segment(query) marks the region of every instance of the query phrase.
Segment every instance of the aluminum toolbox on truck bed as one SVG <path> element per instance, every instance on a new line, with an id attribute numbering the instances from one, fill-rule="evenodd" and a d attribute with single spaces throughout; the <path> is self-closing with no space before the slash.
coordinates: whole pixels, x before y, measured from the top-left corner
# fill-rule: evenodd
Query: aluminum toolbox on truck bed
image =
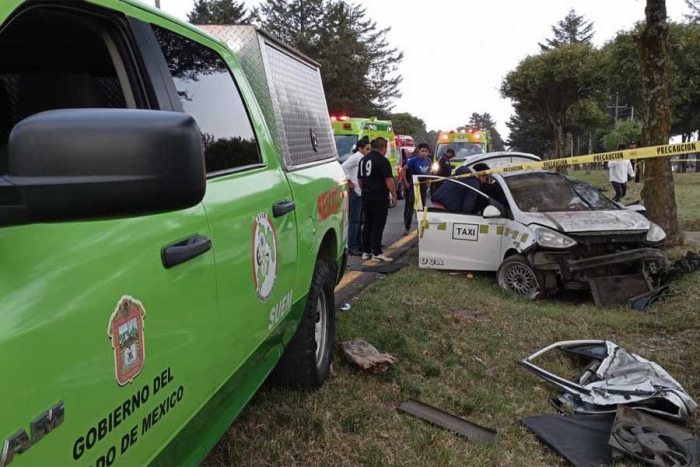
<path id="1" fill-rule="evenodd" d="M 286 170 L 338 158 L 322 83 L 319 64 L 266 33 L 252 26 L 233 26 L 199 25 L 197 26 L 224 41 L 240 61 L 272 133 L 278 152 L 282 156 Z"/>

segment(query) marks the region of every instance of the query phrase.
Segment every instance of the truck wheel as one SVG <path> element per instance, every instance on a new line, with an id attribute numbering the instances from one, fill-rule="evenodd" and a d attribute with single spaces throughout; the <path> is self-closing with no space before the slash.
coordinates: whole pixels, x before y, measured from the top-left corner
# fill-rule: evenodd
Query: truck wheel
<path id="1" fill-rule="evenodd" d="M 324 260 L 318 260 L 315 269 L 311 287 L 308 295 L 303 317 L 295 335 L 286 348 L 283 355 L 270 376 L 271 382 L 276 385 L 290 388 L 317 389 L 321 387 L 329 376 L 333 353 L 333 346 L 335 334 L 335 301 L 334 292 L 335 276 Z"/>
<path id="2" fill-rule="evenodd" d="M 538 275 L 525 257 L 521 255 L 513 255 L 506 259 L 499 268 L 497 273 L 498 283 L 501 288 L 518 295 L 529 300 L 533 300 L 539 296 L 542 289 L 541 282 Z"/>

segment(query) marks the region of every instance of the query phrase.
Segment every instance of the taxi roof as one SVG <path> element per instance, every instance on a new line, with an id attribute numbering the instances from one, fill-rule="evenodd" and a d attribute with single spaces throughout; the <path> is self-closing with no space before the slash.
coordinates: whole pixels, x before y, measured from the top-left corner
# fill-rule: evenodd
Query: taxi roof
<path id="1" fill-rule="evenodd" d="M 464 165 L 470 167 L 479 163 L 486 163 L 491 169 L 495 168 L 531 162 L 541 161 L 541 158 L 533 154 L 520 152 L 497 151 L 499 152 L 494 152 L 475 155 L 469 157 L 465 160 Z"/>

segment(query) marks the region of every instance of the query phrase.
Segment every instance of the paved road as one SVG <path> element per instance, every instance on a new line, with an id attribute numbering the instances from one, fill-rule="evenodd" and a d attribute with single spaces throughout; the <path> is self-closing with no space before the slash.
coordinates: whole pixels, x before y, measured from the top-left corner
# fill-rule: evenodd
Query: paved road
<path id="1" fill-rule="evenodd" d="M 395 208 L 389 210 L 389 215 L 383 238 L 384 250 L 385 254 L 393 258 L 398 258 L 404 254 L 417 243 L 417 236 L 416 232 L 417 222 L 414 218 L 412 233 L 408 236 L 404 236 L 404 226 L 403 222 L 404 200 L 400 200 Z M 355 296 L 364 288 L 381 277 L 381 274 L 373 272 L 365 272 L 353 270 L 348 270 L 343 280 L 336 289 L 336 303 L 338 308 Z M 361 258 L 355 257 L 350 257 L 349 265 L 352 269 L 356 269 L 363 265 Z M 365 263 L 363 264 L 369 265 L 372 263 Z"/>

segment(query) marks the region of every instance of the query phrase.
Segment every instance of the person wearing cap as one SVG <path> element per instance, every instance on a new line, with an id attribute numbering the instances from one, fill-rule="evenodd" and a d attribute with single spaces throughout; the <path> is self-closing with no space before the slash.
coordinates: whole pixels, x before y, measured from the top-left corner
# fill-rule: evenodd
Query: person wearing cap
<path id="1" fill-rule="evenodd" d="M 369 139 L 365 137 L 359 140 L 356 145 L 355 152 L 341 165 L 348 179 L 349 199 L 348 228 L 348 246 L 349 254 L 353 256 L 361 256 L 361 227 L 362 205 L 362 192 L 358 180 L 358 170 L 360 162 L 371 150 Z"/>
<path id="2" fill-rule="evenodd" d="M 440 158 L 438 162 L 438 169 L 436 175 L 442 177 L 446 178 L 451 176 L 453 171 L 453 167 L 451 164 L 451 160 L 456 156 L 455 152 L 453 148 L 448 148 L 445 152 Z M 438 190 L 443 183 L 443 180 L 438 180 L 431 182 L 431 197 Z"/>

